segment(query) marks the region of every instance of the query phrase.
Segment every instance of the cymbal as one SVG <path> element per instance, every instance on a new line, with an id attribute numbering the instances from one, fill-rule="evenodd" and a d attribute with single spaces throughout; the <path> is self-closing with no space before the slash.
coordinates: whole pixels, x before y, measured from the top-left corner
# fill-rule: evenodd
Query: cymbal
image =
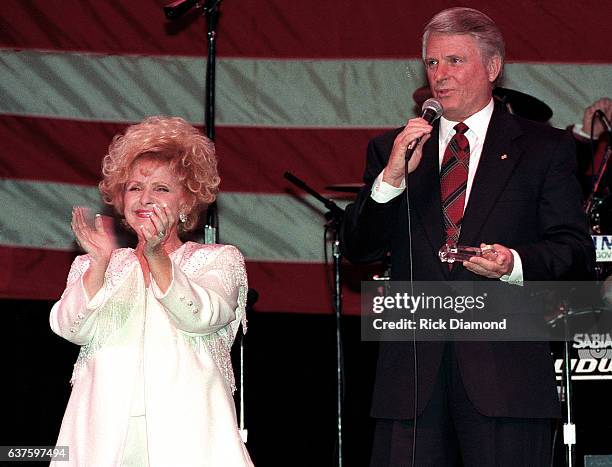
<path id="1" fill-rule="evenodd" d="M 339 192 L 354 193 L 358 193 L 363 185 L 362 183 L 346 183 L 342 184 L 327 185 L 325 189 Z"/>
<path id="2" fill-rule="evenodd" d="M 500 87 L 496 87 L 493 91 L 494 98 L 505 104 L 509 111 L 514 114 L 527 119 L 544 123 L 548 121 L 553 115 L 552 109 L 542 101 L 530 95 L 514 90 Z"/>
<path id="3" fill-rule="evenodd" d="M 493 91 L 493 97 L 505 105 L 509 112 L 524 118 L 540 122 L 547 122 L 553 115 L 552 109 L 542 101 L 532 96 L 522 92 L 506 88 L 496 87 Z M 425 100 L 433 96 L 428 85 L 419 88 L 414 91 L 413 96 L 414 101 L 420 109 Z"/>

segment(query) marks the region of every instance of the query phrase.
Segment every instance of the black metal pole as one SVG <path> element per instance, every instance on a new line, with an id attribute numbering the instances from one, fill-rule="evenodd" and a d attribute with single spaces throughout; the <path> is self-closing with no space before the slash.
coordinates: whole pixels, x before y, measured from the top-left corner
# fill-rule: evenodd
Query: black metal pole
<path id="1" fill-rule="evenodd" d="M 289 172 L 285 172 L 284 177 L 289 181 L 314 197 L 319 201 L 329 210 L 325 216 L 329 221 L 326 227 L 331 229 L 332 233 L 332 247 L 334 276 L 333 281 L 333 305 L 335 317 L 336 335 L 336 353 L 337 401 L 337 420 L 336 425 L 337 429 L 338 463 L 338 467 L 343 467 L 342 423 L 343 413 L 343 377 L 344 362 L 342 340 L 341 315 L 342 317 L 342 288 L 341 265 L 342 258 L 340 248 L 340 228 L 344 212 L 344 210 L 336 205 L 333 201 L 322 196 L 300 179 Z"/>
<path id="2" fill-rule="evenodd" d="M 598 192 L 603 178 L 607 171 L 608 163 L 609 165 L 610 154 L 612 150 L 610 143 L 608 143 L 605 149 L 601 164 L 597 171 L 596 180 L 593 189 L 585 203 L 585 211 L 587 216 L 591 216 L 591 212 L 594 206 L 594 199 Z"/>
<path id="3" fill-rule="evenodd" d="M 217 30 L 221 0 L 206 0 L 204 7 L 207 24 L 207 40 L 208 48 L 206 74 L 205 103 L 205 121 L 206 135 L 211 141 L 215 142 L 215 127 L 216 65 L 216 46 Z M 245 427 L 244 371 L 245 349 L 246 345 L 244 331 L 239 336 L 240 361 L 239 384 L 239 429 L 243 442 L 247 444 L 248 431 Z M 219 242 L 219 223 L 217 203 L 213 202 L 207 208 L 204 230 L 204 242 L 211 245 Z M 247 296 L 247 304 L 246 313 L 249 314 L 258 298 L 257 292 L 253 289 L 249 288 Z"/>
<path id="4" fill-rule="evenodd" d="M 340 242 L 339 238 L 340 226 L 340 222 L 336 219 L 332 221 L 333 241 L 334 275 L 334 308 L 336 327 L 337 387 L 337 432 L 338 454 L 338 467 L 343 467 L 343 450 L 342 437 L 343 429 L 342 425 L 343 413 L 343 370 L 344 366 L 343 357 L 341 324 L 342 308 L 342 291 L 341 264 L 342 258 L 340 250 Z"/>
<path id="5" fill-rule="evenodd" d="M 208 138 L 214 141 L 215 137 L 215 78 L 216 56 L 216 30 L 218 23 L 218 17 L 219 13 L 218 9 L 220 2 L 215 0 L 211 1 L 207 1 L 205 7 L 205 16 L 207 20 L 207 37 L 208 49 L 206 75 L 206 94 L 205 117 L 206 133 Z"/>
<path id="6" fill-rule="evenodd" d="M 207 61 L 205 81 L 205 119 L 204 123 L 206 136 L 214 143 L 215 137 L 215 100 L 216 40 L 219 15 L 219 8 L 222 0 L 207 0 L 203 2 L 199 0 L 176 0 L 163 8 L 167 19 L 172 20 L 178 19 L 190 12 L 203 8 L 207 26 Z M 217 206 L 214 201 L 207 207 L 204 231 L 204 242 L 208 244 L 218 243 L 218 219 Z"/>
<path id="7" fill-rule="evenodd" d="M 216 32 L 218 24 L 220 0 L 207 0 L 204 7 L 207 26 L 207 40 L 208 48 L 206 74 L 205 103 L 205 124 L 206 134 L 209 139 L 214 142 L 215 138 L 215 110 L 216 56 Z M 207 207 L 204 231 L 204 241 L 208 244 L 213 244 L 218 242 L 219 235 L 218 228 L 218 211 L 216 202 L 213 202 Z"/>
<path id="8" fill-rule="evenodd" d="M 565 389 L 565 422 L 563 426 L 563 435 L 566 457 L 566 467 L 572 467 L 575 465 L 575 456 L 576 428 L 573 419 L 573 406 L 572 408 L 573 392 L 571 374 L 571 360 L 568 325 L 568 306 L 564 304 L 563 316 L 564 336 L 564 369 L 563 374 Z"/>

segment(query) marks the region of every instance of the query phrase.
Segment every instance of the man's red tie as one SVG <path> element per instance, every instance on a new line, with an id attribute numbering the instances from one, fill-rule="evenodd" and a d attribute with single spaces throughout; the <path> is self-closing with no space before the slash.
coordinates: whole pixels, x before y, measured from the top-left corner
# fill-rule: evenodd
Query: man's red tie
<path id="1" fill-rule="evenodd" d="M 451 139 L 445 151 L 440 174 L 441 180 L 441 198 L 445 229 L 447 242 L 457 242 L 459 237 L 464 208 L 468 175 L 470 150 L 469 143 L 465 133 L 469 128 L 462 122 L 455 125 L 456 134 Z"/>

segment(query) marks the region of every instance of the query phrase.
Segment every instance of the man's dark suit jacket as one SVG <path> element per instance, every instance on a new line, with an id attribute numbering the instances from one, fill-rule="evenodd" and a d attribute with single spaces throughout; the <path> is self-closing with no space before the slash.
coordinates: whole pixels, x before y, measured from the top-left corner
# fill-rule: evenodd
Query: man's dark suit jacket
<path id="1" fill-rule="evenodd" d="M 580 187 L 575 175 L 576 159 L 574 143 L 566 132 L 511 115 L 497 104 L 492 116 L 462 223 L 459 244 L 475 246 L 497 243 L 516 250 L 522 259 L 524 281 L 547 281 L 591 278 L 594 263 L 594 251 L 582 210 Z M 547 342 L 455 342 L 454 348 L 467 394 L 479 412 L 486 416 L 535 418 L 554 418 L 560 416 L 560 406 L 556 390 L 552 357 Z M 371 199 L 370 193 L 373 182 L 386 165 L 395 138 L 401 128 L 376 137 L 369 143 L 363 188 L 356 202 L 348 207 L 342 233 L 344 255 L 353 262 L 367 262 L 379 259 L 391 251 L 391 280 L 408 280 L 410 267 L 406 198 L 405 193 L 389 202 L 380 204 Z M 490 280 L 472 273 L 457 263 L 451 271 L 438 259 L 437 252 L 445 240 L 440 197 L 438 142 L 439 122 L 435 122 L 431 137 L 424 146 L 422 162 L 409 178 L 412 236 L 413 278 L 418 281 L 475 280 Z M 414 415 L 414 356 L 412 342 L 382 342 L 380 346 L 372 410 L 374 418 L 411 419 Z M 437 375 L 445 343 L 441 342 L 417 342 L 418 390 L 417 413 L 421 413 L 427 404 Z"/>

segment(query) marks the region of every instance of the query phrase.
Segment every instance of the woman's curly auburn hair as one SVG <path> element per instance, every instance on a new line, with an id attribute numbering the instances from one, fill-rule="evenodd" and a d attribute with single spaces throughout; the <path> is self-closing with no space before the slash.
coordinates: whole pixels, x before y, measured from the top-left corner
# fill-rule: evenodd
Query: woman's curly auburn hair
<path id="1" fill-rule="evenodd" d="M 217 171 L 217 161 L 214 143 L 180 117 L 152 116 L 137 124 L 128 127 L 123 135 L 119 134 L 114 137 L 102 162 L 103 180 L 98 184 L 105 203 L 111 204 L 120 215 L 124 215 L 123 196 L 132 166 L 136 160 L 142 157 L 166 163 L 184 187 L 186 193 L 192 199 L 185 223 L 179 223 L 179 231 L 188 231 L 194 229 L 197 224 L 200 213 L 204 207 L 215 200 L 220 182 L 220 178 Z"/>

